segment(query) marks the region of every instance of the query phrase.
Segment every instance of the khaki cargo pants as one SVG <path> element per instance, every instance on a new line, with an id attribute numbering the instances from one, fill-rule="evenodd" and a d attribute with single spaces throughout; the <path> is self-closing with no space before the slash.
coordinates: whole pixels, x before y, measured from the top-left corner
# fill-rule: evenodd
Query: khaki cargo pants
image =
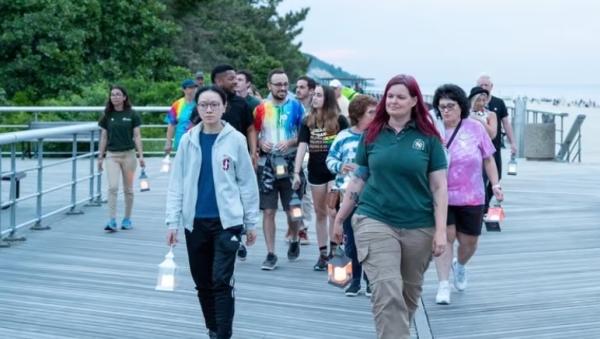
<path id="1" fill-rule="evenodd" d="M 435 228 L 402 229 L 393 227 L 362 215 L 355 215 L 352 220 L 357 250 L 358 258 L 370 282 L 372 291 L 372 311 L 374 316 L 378 339 L 402 339 L 410 337 L 410 324 L 418 305 L 422 290 L 423 276 L 429 264 L 432 254 L 432 244 Z"/>

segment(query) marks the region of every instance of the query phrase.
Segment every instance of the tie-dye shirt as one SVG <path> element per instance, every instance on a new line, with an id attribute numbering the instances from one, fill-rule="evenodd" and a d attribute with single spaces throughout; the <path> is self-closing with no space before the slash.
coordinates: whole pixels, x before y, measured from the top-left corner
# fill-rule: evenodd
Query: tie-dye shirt
<path id="1" fill-rule="evenodd" d="M 356 156 L 356 152 L 362 133 L 353 131 L 351 127 L 340 132 L 339 132 L 330 148 L 329 152 L 326 159 L 327 166 L 330 171 L 336 175 L 335 188 L 341 188 L 347 175 L 341 173 L 342 166 L 346 163 L 353 163 Z"/>
<path id="2" fill-rule="evenodd" d="M 488 158 L 494 154 L 495 148 L 490 138 L 481 123 L 471 118 L 462 119 L 462 124 L 449 148 L 450 162 L 448 170 L 448 204 L 454 206 L 476 206 L 484 204 L 485 194 L 483 180 L 483 159 Z M 446 129 L 446 139 L 444 144 L 447 144 L 455 129 Z"/>
<path id="3" fill-rule="evenodd" d="M 165 123 L 167 123 L 171 125 L 175 125 L 175 129 L 173 147 L 174 150 L 177 150 L 178 144 L 180 140 L 183 135 L 191 126 L 191 118 L 192 112 L 194 108 L 194 102 L 186 102 L 185 97 L 176 100 L 172 105 L 165 119 Z"/>
<path id="4" fill-rule="evenodd" d="M 304 114 L 304 108 L 300 102 L 288 96 L 285 102 L 279 105 L 275 105 L 271 100 L 267 99 L 255 108 L 254 113 L 254 127 L 258 134 L 258 140 L 269 142 L 275 145 L 280 142 L 296 138 L 301 125 Z M 295 151 L 296 147 L 290 150 L 290 152 Z"/>

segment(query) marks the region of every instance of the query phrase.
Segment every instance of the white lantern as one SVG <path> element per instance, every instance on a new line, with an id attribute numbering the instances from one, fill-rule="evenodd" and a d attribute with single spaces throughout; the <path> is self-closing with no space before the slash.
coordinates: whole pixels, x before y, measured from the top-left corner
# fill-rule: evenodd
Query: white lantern
<path id="1" fill-rule="evenodd" d="M 328 262 L 328 283 L 338 287 L 342 288 L 348 285 L 352 280 L 352 260 L 346 256 L 343 250 L 339 247 L 338 247 L 335 254 Z"/>
<path id="2" fill-rule="evenodd" d="M 160 172 L 163 173 L 167 173 L 170 171 L 171 163 L 170 155 L 168 153 L 163 159 L 161 165 Z"/>
<path id="3" fill-rule="evenodd" d="M 292 221 L 298 221 L 303 220 L 304 214 L 303 216 L 302 205 L 302 201 L 301 201 L 296 193 L 293 193 L 292 198 L 289 203 L 289 209 Z"/>
<path id="4" fill-rule="evenodd" d="M 165 259 L 160 265 L 159 263 L 159 268 L 156 288 L 155 289 L 159 291 L 174 291 L 176 279 L 177 266 L 174 261 L 174 255 L 171 247 L 170 251 L 165 255 Z"/>
<path id="5" fill-rule="evenodd" d="M 143 167 L 139 178 L 140 191 L 142 192 L 149 191 L 150 189 L 149 180 L 148 182 L 148 177 L 145 172 L 145 170 Z"/>
<path id="6" fill-rule="evenodd" d="M 513 156 L 512 154 L 511 159 L 508 164 L 508 168 L 507 173 L 509 175 L 517 175 L 517 163 L 516 159 L 514 155 Z"/>

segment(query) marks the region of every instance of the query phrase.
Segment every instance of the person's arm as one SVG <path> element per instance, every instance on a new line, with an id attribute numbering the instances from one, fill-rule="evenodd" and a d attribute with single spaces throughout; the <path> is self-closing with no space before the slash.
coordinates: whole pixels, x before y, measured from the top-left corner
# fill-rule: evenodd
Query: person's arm
<path id="1" fill-rule="evenodd" d="M 447 240 L 447 232 L 446 227 L 448 202 L 446 169 L 441 169 L 429 173 L 429 181 L 430 191 L 432 192 L 435 224 L 435 231 L 432 246 L 432 251 L 434 256 L 439 256 L 446 250 Z"/>
<path id="2" fill-rule="evenodd" d="M 294 165 L 294 171 L 293 176 L 292 187 L 295 191 L 299 188 L 301 181 L 300 177 L 300 173 L 302 170 L 303 161 L 308 147 L 308 144 L 305 142 L 300 142 L 297 150 Z"/>
<path id="3" fill-rule="evenodd" d="M 498 201 L 502 201 L 504 197 L 503 198 L 503 193 L 501 187 L 499 183 L 498 174 L 494 157 L 491 156 L 484 159 L 484 168 L 487 175 L 490 181 L 494 195 Z"/>
<path id="4" fill-rule="evenodd" d="M 142 144 L 140 126 L 133 128 L 133 132 L 135 147 L 138 154 L 138 159 L 140 166 L 141 167 L 145 167 L 145 163 L 143 155 L 143 148 Z"/>
<path id="5" fill-rule="evenodd" d="M 507 116 L 502 119 L 502 125 L 506 133 L 506 135 L 511 145 L 511 153 L 512 155 L 516 155 L 517 151 L 516 145 L 516 141 L 514 138 L 514 136 L 511 123 L 510 124 L 510 120 L 508 116 Z"/>
<path id="6" fill-rule="evenodd" d="M 254 168 L 256 169 L 258 157 L 257 148 L 258 143 L 257 142 L 257 134 L 253 124 L 250 124 L 248 128 L 247 129 L 247 139 L 248 149 L 252 162 Z"/>
<path id="7" fill-rule="evenodd" d="M 169 123 L 167 127 L 166 138 L 165 146 L 164 148 L 165 154 L 170 154 L 172 150 L 172 141 L 174 133 L 175 127 L 175 125 L 170 124 Z"/>
<path id="8" fill-rule="evenodd" d="M 101 171 L 103 170 L 103 163 L 105 156 L 106 149 L 107 143 L 107 131 L 105 128 L 101 128 L 99 145 L 97 162 L 98 170 Z"/>
<path id="9" fill-rule="evenodd" d="M 343 196 L 343 200 L 336 215 L 333 228 L 334 237 L 334 241 L 341 245 L 343 238 L 343 229 L 342 224 L 352 212 L 358 203 L 358 199 L 364 188 L 367 179 L 369 175 L 368 168 L 362 166 L 357 168 Z"/>
<path id="10" fill-rule="evenodd" d="M 186 155 L 185 152 L 186 148 L 185 145 L 188 139 L 188 135 L 186 133 L 182 138 L 179 149 L 174 158 L 172 165 L 170 177 L 168 184 L 166 199 L 166 213 L 165 222 L 168 228 L 167 235 L 167 246 L 175 245 L 177 242 L 177 230 L 181 222 L 182 209 L 183 203 L 183 181 Z"/>
<path id="11" fill-rule="evenodd" d="M 488 111 L 487 119 L 487 123 L 483 125 L 485 126 L 486 131 L 492 140 L 496 137 L 498 128 L 498 120 L 495 113 L 490 111 Z"/>
<path id="12" fill-rule="evenodd" d="M 341 139 L 339 134 L 338 134 L 331 146 L 328 153 L 326 160 L 326 165 L 330 172 L 334 174 L 342 174 L 342 166 L 343 164 L 342 157 L 343 139 Z"/>

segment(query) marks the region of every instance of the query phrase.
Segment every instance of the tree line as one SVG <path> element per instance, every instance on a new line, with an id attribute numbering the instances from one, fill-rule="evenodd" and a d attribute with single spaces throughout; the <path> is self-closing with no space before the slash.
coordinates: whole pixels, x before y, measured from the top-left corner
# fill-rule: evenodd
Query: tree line
<path id="1" fill-rule="evenodd" d="M 260 89 L 266 87 L 266 76 L 271 68 L 282 67 L 293 78 L 305 73 L 308 61 L 300 51 L 301 44 L 294 41 L 302 30 L 300 25 L 308 13 L 308 8 L 282 15 L 277 13 L 277 7 L 282 0 L 18 0 L 0 2 L 0 104 L 25 105 L 37 104 L 88 105 L 102 105 L 106 99 L 109 83 L 118 82 L 128 87 L 135 105 L 167 105 L 180 94 L 179 85 L 182 79 L 189 78 L 198 70 L 203 70 L 207 76 L 216 64 L 227 63 L 239 69 L 247 69 L 255 74 L 256 84 Z"/>

